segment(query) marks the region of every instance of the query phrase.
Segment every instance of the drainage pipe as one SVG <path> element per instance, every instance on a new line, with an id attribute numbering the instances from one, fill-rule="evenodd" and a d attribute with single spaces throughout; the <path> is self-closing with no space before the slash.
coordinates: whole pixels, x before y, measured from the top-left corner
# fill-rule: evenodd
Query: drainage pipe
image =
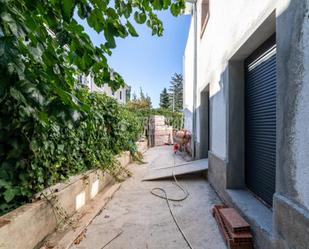
<path id="1" fill-rule="evenodd" d="M 191 132 L 192 134 L 191 138 L 192 158 L 196 160 L 196 142 L 197 134 L 196 136 L 197 131 L 196 120 L 196 114 L 197 86 L 197 0 L 185 0 L 185 2 L 190 3 L 193 5 L 192 11 L 191 12 L 193 19 L 194 31 L 193 29 L 194 35 L 194 45 L 193 57 L 194 55 L 193 62 L 193 92 L 192 115 L 192 128 Z"/>
<path id="2" fill-rule="evenodd" d="M 196 116 L 197 88 L 197 35 L 197 0 L 187 0 L 185 1 L 189 2 L 193 4 L 193 11 L 194 31 L 194 51 L 193 70 L 193 101 L 192 130 L 192 156 L 194 160 L 196 157 L 196 151 L 197 129 L 196 120 L 197 114 Z"/>

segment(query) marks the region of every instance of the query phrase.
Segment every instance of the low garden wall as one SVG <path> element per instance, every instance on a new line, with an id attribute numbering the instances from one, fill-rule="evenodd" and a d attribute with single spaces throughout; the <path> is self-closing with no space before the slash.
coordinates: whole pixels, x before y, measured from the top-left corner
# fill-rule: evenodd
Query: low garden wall
<path id="1" fill-rule="evenodd" d="M 144 139 L 144 140 L 136 142 L 137 147 L 139 152 L 143 154 L 144 153 L 147 151 L 148 147 L 148 140 Z"/>
<path id="2" fill-rule="evenodd" d="M 76 213 L 99 193 L 115 182 L 114 178 L 110 175 L 99 170 L 91 170 L 82 174 L 70 178 L 67 182 L 58 184 L 36 195 L 37 199 L 33 202 L 22 206 L 0 217 L 0 248 L 7 249 L 32 249 L 42 241 L 45 237 L 54 232 L 57 226 L 57 215 L 55 211 L 62 213 L 69 217 Z M 121 166 L 126 167 L 131 161 L 131 157 L 129 152 L 123 152 L 117 159 Z M 147 141 L 137 143 L 138 150 L 143 153 L 147 148 Z M 57 201 L 49 201 L 53 199 Z"/>

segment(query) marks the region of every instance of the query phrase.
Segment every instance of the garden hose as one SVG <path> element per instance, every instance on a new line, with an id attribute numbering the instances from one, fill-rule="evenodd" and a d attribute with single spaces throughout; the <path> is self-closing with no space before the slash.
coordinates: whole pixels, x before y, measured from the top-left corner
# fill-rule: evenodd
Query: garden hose
<path id="1" fill-rule="evenodd" d="M 174 201 L 179 202 L 184 201 L 189 195 L 189 193 L 187 189 L 178 182 L 174 172 L 174 168 L 176 167 L 175 162 L 175 156 L 176 154 L 174 152 L 174 158 L 173 156 L 174 162 L 174 164 L 172 173 L 174 180 L 174 184 L 180 189 L 181 189 L 184 194 L 184 196 L 180 198 L 169 198 L 167 194 L 166 190 L 160 187 L 153 188 L 151 191 L 151 194 L 157 197 L 165 200 L 167 204 L 169 211 L 177 227 L 183 238 L 187 244 L 190 249 L 193 249 L 193 247 L 182 229 L 179 224 L 172 210 L 170 205 L 170 201 Z M 160 191 L 164 194 L 162 195 L 154 192 L 156 191 Z"/>

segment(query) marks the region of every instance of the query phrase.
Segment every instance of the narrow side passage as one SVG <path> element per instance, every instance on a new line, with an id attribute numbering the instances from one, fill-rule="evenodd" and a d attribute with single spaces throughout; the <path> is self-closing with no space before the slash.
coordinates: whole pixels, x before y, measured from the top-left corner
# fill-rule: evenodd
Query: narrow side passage
<path id="1" fill-rule="evenodd" d="M 155 187 L 163 187 L 167 192 L 170 197 L 178 197 L 183 194 L 179 189 L 172 184 L 172 180 L 149 182 L 141 181 L 146 173 L 149 166 L 156 168 L 163 167 L 166 163 L 170 164 L 173 160 L 173 156 L 171 148 L 167 146 L 150 148 L 145 155 L 145 161 L 149 163 L 142 165 L 130 164 L 129 169 L 134 174 L 131 178 L 124 182 L 119 190 L 105 208 L 93 221 L 89 226 L 86 232 L 85 237 L 78 245 L 73 245 L 70 249 L 100 249 L 118 234 L 122 233 L 104 248 L 109 249 L 178 249 L 187 248 L 187 244 L 183 239 L 176 226 L 172 218 L 166 205 L 166 201 L 151 195 L 150 190 Z M 190 194 L 188 198 L 184 201 L 179 203 L 171 202 L 171 207 L 178 221 L 195 249 L 227 249 L 220 234 L 216 223 L 211 213 L 211 207 L 221 202 L 206 180 L 199 176 L 188 176 L 179 179 L 179 182 L 186 187 Z"/>

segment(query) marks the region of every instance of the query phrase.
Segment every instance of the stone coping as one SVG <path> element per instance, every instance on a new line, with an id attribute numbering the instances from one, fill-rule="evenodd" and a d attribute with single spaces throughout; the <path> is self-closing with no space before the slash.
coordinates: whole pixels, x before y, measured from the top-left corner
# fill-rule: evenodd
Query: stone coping
<path id="1" fill-rule="evenodd" d="M 70 217 L 79 211 L 95 197 L 99 193 L 111 185 L 115 183 L 115 179 L 107 173 L 99 169 L 94 169 L 69 178 L 66 182 L 57 184 L 44 190 L 36 195 L 32 203 L 25 204 L 14 210 L 0 217 L 0 249 L 34 249 L 42 240 L 55 231 L 59 220 L 59 213 L 64 213 L 66 217 Z M 129 152 L 122 152 L 117 158 L 122 167 L 126 167 L 131 161 L 131 157 Z M 138 150 L 144 152 L 147 148 L 147 140 L 138 144 Z M 45 197 L 57 201 L 47 201 Z"/>

